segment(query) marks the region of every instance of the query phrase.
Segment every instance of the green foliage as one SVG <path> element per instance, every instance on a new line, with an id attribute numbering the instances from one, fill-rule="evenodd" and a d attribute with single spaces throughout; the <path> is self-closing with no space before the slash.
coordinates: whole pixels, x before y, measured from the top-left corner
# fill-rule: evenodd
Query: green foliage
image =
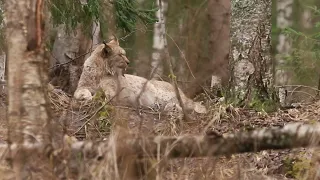
<path id="1" fill-rule="evenodd" d="M 136 0 L 116 0 L 115 2 L 114 0 L 114 4 L 116 19 L 117 27 L 121 29 L 125 32 L 131 32 L 135 29 L 138 18 L 139 19 L 145 24 L 152 24 L 156 22 L 157 22 L 157 20 L 155 16 L 155 12 L 159 9 L 157 8 L 153 8 L 149 10 L 145 10 L 141 9 L 138 8 L 138 5 Z"/>
<path id="2" fill-rule="evenodd" d="M 311 161 L 312 160 L 308 159 L 302 155 L 299 156 L 295 158 L 286 158 L 283 162 L 285 170 L 286 173 L 288 177 L 298 179 L 305 179 L 302 177 L 305 177 L 306 173 L 312 168 L 311 165 Z"/>
<path id="3" fill-rule="evenodd" d="M 318 82 L 320 70 L 320 22 L 316 22 L 314 26 L 311 30 L 311 32 L 306 33 L 301 30 L 290 28 L 285 29 L 284 33 L 289 37 L 290 37 L 292 42 L 293 48 L 290 54 L 283 57 L 286 61 L 282 69 L 286 69 L 290 72 L 293 72 L 294 78 L 298 83 L 315 86 Z M 307 7 L 313 10 L 314 14 L 313 18 L 320 17 L 320 10 L 315 7 Z"/>
<path id="4" fill-rule="evenodd" d="M 107 2 L 107 3 L 102 0 L 87 0 L 87 3 L 81 5 L 80 1 L 58 0 L 50 0 L 49 3 L 49 7 L 52 14 L 53 25 L 58 26 L 56 25 L 65 24 L 68 31 L 73 30 L 79 23 L 84 24 L 85 31 L 90 31 L 92 22 L 96 21 L 105 21 L 108 20 L 102 17 L 105 12 L 109 10 L 106 6 L 113 5 L 115 12 L 116 21 L 117 27 L 121 29 L 125 32 L 129 32 L 133 31 L 139 18 L 143 23 L 154 23 L 158 20 L 155 17 L 155 12 L 157 9 L 155 8 L 148 10 L 141 9 L 137 8 L 137 4 L 136 0 L 116 0 L 112 2 Z M 101 23 L 105 24 L 104 22 Z"/>
<path id="5" fill-rule="evenodd" d="M 225 103 L 228 104 L 232 104 L 236 106 L 245 107 L 253 109 L 258 112 L 262 112 L 269 113 L 277 111 L 280 106 L 279 100 L 277 95 L 275 89 L 270 88 L 269 90 L 268 88 L 268 95 L 263 96 L 261 92 L 257 89 L 252 89 L 252 91 L 248 97 L 243 100 L 233 93 L 231 93 L 229 89 L 225 89 L 221 91 L 223 97 L 225 97 Z"/>
<path id="6" fill-rule="evenodd" d="M 261 112 L 267 112 L 265 113 L 275 112 L 278 108 L 279 107 L 278 103 L 273 100 L 269 99 L 265 100 L 266 101 L 262 101 L 259 99 L 254 99 L 250 102 L 249 106 L 255 110 Z"/>
<path id="7" fill-rule="evenodd" d="M 176 80 L 177 77 L 173 74 L 169 74 L 168 77 L 168 78 L 172 80 Z"/>
<path id="8" fill-rule="evenodd" d="M 268 113 L 277 111 L 278 107 L 279 109 L 279 104 L 278 100 L 273 97 L 274 96 L 267 97 L 263 97 L 260 95 L 262 94 L 257 91 L 259 90 L 254 89 L 252 93 L 252 96 L 249 103 L 248 102 L 249 107 L 259 112 L 264 112 Z M 270 92 L 274 91 L 270 89 Z"/>
<path id="9" fill-rule="evenodd" d="M 104 94 L 102 90 L 97 91 L 97 92 L 93 98 L 93 100 L 99 104 L 100 108 L 97 114 L 97 128 L 98 128 L 100 132 L 110 132 L 112 124 L 110 120 L 110 114 L 112 111 L 113 110 L 112 107 L 107 104 Z"/>
<path id="10" fill-rule="evenodd" d="M 101 0 L 87 0 L 87 4 L 81 4 L 80 1 L 58 0 L 50 0 L 52 1 L 47 1 L 49 2 L 49 6 L 52 16 L 52 21 L 54 26 L 60 25 L 61 24 L 65 24 L 68 31 L 75 28 L 79 23 L 82 23 L 87 25 L 92 23 L 92 21 L 96 21 L 99 20 L 101 10 L 100 8 Z M 83 26 L 86 27 L 92 27 L 90 26 Z M 85 29 L 88 30 L 90 29 Z"/>

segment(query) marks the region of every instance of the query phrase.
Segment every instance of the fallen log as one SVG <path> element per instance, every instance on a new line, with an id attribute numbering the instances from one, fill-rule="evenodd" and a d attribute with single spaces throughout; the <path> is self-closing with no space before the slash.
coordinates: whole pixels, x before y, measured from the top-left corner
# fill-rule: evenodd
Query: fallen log
<path id="1" fill-rule="evenodd" d="M 99 142 L 70 140 L 70 137 L 66 138 L 64 147 L 74 152 L 81 152 L 84 154 L 91 154 L 91 157 L 99 156 L 99 158 L 103 158 L 105 152 L 110 150 L 110 146 L 114 146 L 115 150 L 126 149 L 127 151 L 126 155 L 136 155 L 139 157 L 144 157 L 161 155 L 170 158 L 201 157 L 212 156 L 220 156 L 240 153 L 255 152 L 272 149 L 289 149 L 303 147 L 314 147 L 320 145 L 320 124 L 307 125 L 298 123 L 286 125 L 283 127 L 266 128 L 248 131 L 244 131 L 233 134 L 221 135 L 184 135 L 175 137 L 169 136 L 141 137 L 119 131 L 114 133 L 112 143 L 108 140 Z M 25 143 L 20 145 L 16 144 L 11 144 L 9 149 L 13 150 L 20 148 L 36 152 L 54 153 L 55 151 L 50 145 L 34 144 L 29 144 Z M 8 149 L 8 144 L 0 144 L 0 151 L 3 152 Z"/>

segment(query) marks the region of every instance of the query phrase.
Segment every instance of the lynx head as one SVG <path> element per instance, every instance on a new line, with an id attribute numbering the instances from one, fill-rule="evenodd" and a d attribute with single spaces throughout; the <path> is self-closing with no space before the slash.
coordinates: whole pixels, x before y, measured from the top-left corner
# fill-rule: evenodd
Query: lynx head
<path id="1" fill-rule="evenodd" d="M 130 61 L 127 59 L 125 50 L 119 46 L 119 43 L 117 38 L 115 38 L 113 39 L 107 43 L 104 41 L 103 43 L 104 47 L 102 53 L 103 58 L 106 59 L 106 66 L 107 74 L 114 75 L 121 75 L 123 76 L 127 68 Z"/>

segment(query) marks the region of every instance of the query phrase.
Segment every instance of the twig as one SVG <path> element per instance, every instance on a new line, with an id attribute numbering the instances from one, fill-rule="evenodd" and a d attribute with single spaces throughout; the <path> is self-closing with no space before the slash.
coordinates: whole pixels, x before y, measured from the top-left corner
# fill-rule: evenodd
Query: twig
<path id="1" fill-rule="evenodd" d="M 156 72 L 156 70 L 159 66 L 159 63 L 152 71 L 149 78 L 144 84 L 139 94 L 136 99 L 136 103 L 140 106 L 140 102 L 139 101 L 141 97 L 143 92 L 145 91 L 147 84 L 154 76 Z"/>
<path id="2" fill-rule="evenodd" d="M 155 74 L 158 67 L 159 67 L 160 63 L 158 63 L 158 64 L 152 71 L 149 78 L 144 84 L 139 94 L 136 99 L 136 103 L 138 106 L 139 107 L 141 105 L 139 100 L 140 100 L 141 97 L 143 92 L 144 92 L 147 86 L 148 82 L 152 79 L 153 79 L 154 75 Z M 139 129 L 140 133 L 142 129 L 142 125 L 143 123 L 141 117 L 141 115 L 138 111 L 138 115 L 140 118 Z"/>
<path id="3" fill-rule="evenodd" d="M 112 106 L 116 108 L 126 109 L 134 111 L 138 110 L 135 108 L 124 106 Z M 156 115 L 160 113 L 157 112 L 149 111 L 142 109 L 141 111 L 145 113 Z"/>
<path id="4" fill-rule="evenodd" d="M 196 79 L 196 78 L 193 73 L 189 64 L 185 57 L 185 56 L 180 48 L 174 40 L 169 34 L 165 32 L 166 36 L 168 36 L 172 41 L 178 49 L 184 60 L 193 78 Z"/>
<path id="5" fill-rule="evenodd" d="M 302 87 L 311 89 L 315 91 L 320 92 L 320 90 L 319 90 L 316 88 L 310 86 L 302 85 L 282 85 L 280 86 L 275 86 L 276 88 L 285 87 Z"/>
<path id="6" fill-rule="evenodd" d="M 196 78 L 189 64 L 189 63 L 186 58 L 182 51 L 178 45 L 172 37 L 173 36 L 171 36 L 167 33 L 165 31 L 166 36 L 168 36 L 172 41 L 175 45 L 179 51 L 185 62 L 187 66 L 190 73 L 194 79 L 195 81 L 196 79 Z M 207 90 L 200 84 L 196 82 L 203 90 L 204 92 L 210 99 L 211 101 L 211 99 L 208 93 L 207 94 Z M 193 83 L 189 81 L 188 81 L 185 83 Z M 181 82 L 183 81 L 178 81 Z"/>
<path id="7" fill-rule="evenodd" d="M 315 98 L 312 94 L 302 91 L 298 91 L 294 90 L 295 91 L 287 91 L 291 93 L 291 95 L 296 92 L 297 93 L 301 93 L 309 96 L 314 100 L 316 100 L 316 96 Z"/>
<path id="8" fill-rule="evenodd" d="M 68 64 L 86 55 L 92 52 L 94 50 L 91 50 L 87 52 L 78 56 L 71 60 L 67 62 L 63 63 L 61 63 L 54 65 L 48 69 L 52 69 L 56 67 Z"/>
<path id="9" fill-rule="evenodd" d="M 138 31 L 144 32 L 148 31 L 146 26 L 150 24 L 148 23 L 144 25 L 144 28 L 140 28 L 135 30 L 120 38 L 119 39 L 123 41 L 126 41 L 124 40 L 133 34 Z M 149 31 L 151 31 L 150 29 Z"/>
<path id="10" fill-rule="evenodd" d="M 106 105 L 111 102 L 114 98 L 120 94 L 120 93 L 124 88 L 121 89 L 121 90 L 108 101 L 100 106 L 93 114 L 80 128 L 76 130 L 73 134 L 74 135 L 80 131 L 94 116 Z"/>

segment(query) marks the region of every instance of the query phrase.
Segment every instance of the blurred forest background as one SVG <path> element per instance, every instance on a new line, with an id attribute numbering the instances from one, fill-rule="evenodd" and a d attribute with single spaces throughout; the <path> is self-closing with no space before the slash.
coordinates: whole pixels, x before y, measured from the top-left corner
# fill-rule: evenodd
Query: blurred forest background
<path id="1" fill-rule="evenodd" d="M 281 126 L 289 122 L 304 121 L 319 121 L 318 115 L 320 103 L 314 103 L 311 110 L 304 109 L 289 111 L 299 103 L 314 102 L 319 99 L 320 84 L 320 0 L 314 0 L 111 0 L 46 0 L 43 12 L 44 21 L 41 25 L 44 33 L 43 38 L 48 59 L 49 84 L 62 91 L 53 91 L 49 93 L 50 105 L 57 111 L 53 113 L 59 125 L 67 125 L 61 121 L 75 122 L 86 121 L 78 130 L 72 129 L 72 136 L 83 130 L 85 135 L 80 138 L 95 139 L 88 135 L 87 125 L 96 129 L 100 138 L 105 131 L 110 136 L 115 119 L 105 102 L 99 102 L 89 109 L 72 109 L 71 100 L 81 74 L 84 61 L 96 46 L 106 40 L 117 37 L 130 62 L 127 73 L 165 81 L 176 80 L 180 88 L 191 98 L 205 103 L 209 110 L 209 115 L 199 118 L 199 123 L 178 125 L 176 121 L 165 122 L 158 129 L 151 132 L 160 135 L 179 135 L 189 133 L 207 133 L 207 130 L 217 130 L 222 134 L 260 127 Z M 251 169 L 247 165 L 250 159 L 257 168 L 247 179 L 259 179 L 257 175 L 276 174 L 276 179 L 287 178 L 300 179 L 310 172 L 308 177 L 320 178 L 319 171 L 312 169 L 316 163 L 308 151 L 298 151 L 299 155 L 289 157 L 287 152 L 280 153 L 272 151 L 260 154 L 258 159 L 250 155 L 236 156 L 240 159 L 223 160 L 207 166 L 210 160 L 200 161 L 184 160 L 184 165 L 190 169 L 180 173 L 190 177 L 199 177 L 197 173 L 201 173 L 206 180 L 213 171 L 219 178 L 232 177 L 239 178 L 242 166 Z M 8 75 L 15 62 L 8 63 L 8 31 L 5 31 L 7 19 L 5 9 L 11 2 L 4 0 L 0 2 L 0 106 L 0 120 L 6 119 L 7 92 L 13 91 L 8 88 Z M 0 123 L 0 139 L 6 139 L 3 132 L 6 126 Z M 170 167 L 172 172 L 178 171 L 180 161 Z M 98 119 L 98 126 L 87 123 L 94 118 Z M 175 177 L 164 174 L 169 179 L 179 179 L 179 172 Z M 12 131 L 15 121 L 10 122 L 10 114 L 8 123 Z M 27 49 L 32 49 L 34 45 L 29 43 Z M 312 115 L 305 116 L 304 112 L 312 112 Z M 81 169 L 80 165 L 77 173 L 81 175 Z M 48 116 L 42 122 L 48 122 Z M 34 28 L 27 31 L 33 33 Z M 63 129 L 63 134 L 69 130 Z M 217 163 L 223 164 L 218 168 Z M 59 92 L 54 96 L 52 92 Z M 248 169 L 245 173 L 251 174 Z M 102 107 L 97 109 L 97 104 Z M 136 115 L 141 119 L 141 115 Z"/>
<path id="2" fill-rule="evenodd" d="M 51 52 L 50 69 L 50 82 L 57 87 L 71 94 L 73 93 L 80 75 L 83 63 L 94 46 L 109 38 L 114 34 L 120 39 L 121 46 L 125 48 L 128 57 L 131 62 L 128 73 L 148 78 L 156 66 L 155 78 L 169 81 L 170 75 L 164 54 L 167 48 L 171 59 L 174 73 L 181 88 L 191 97 L 208 90 L 220 82 L 224 88 L 220 93 L 241 105 L 246 105 L 250 102 L 255 100 L 257 96 L 264 101 L 271 98 L 270 88 L 286 85 L 285 89 L 286 95 L 294 89 L 289 102 L 298 100 L 292 99 L 293 92 L 299 100 L 314 99 L 317 91 L 311 90 L 303 86 L 318 88 L 319 84 L 319 54 L 318 50 L 319 28 L 319 2 L 312 0 L 305 1 L 297 0 L 275 0 L 271 2 L 267 0 L 241 1 L 231 1 L 231 25 L 221 26 L 218 22 L 228 21 L 229 17 L 216 18 L 219 13 L 224 13 L 223 8 L 219 8 L 216 3 L 206 0 L 162 1 L 162 14 L 158 12 L 159 2 L 150 0 L 120 0 L 113 3 L 101 0 L 75 1 L 53 0 L 47 2 L 47 27 L 49 33 L 46 37 L 47 48 Z M 5 42 L 2 32 L 0 73 L 1 81 L 5 82 Z M 253 49 L 257 49 L 261 57 L 257 62 L 253 62 L 259 55 L 254 55 Z M 253 84 L 253 91 L 248 95 L 248 84 Z M 260 47 L 254 44 L 256 37 L 260 38 Z M 161 37 L 164 32 L 166 35 L 165 44 Z M 230 54 L 226 53 L 225 47 L 230 47 Z M 159 23 L 162 16 L 164 23 Z M 287 86 L 287 85 L 303 85 L 301 86 Z M 261 77 L 256 77 L 259 72 Z M 2 15 L 0 20 L 4 20 Z"/>

